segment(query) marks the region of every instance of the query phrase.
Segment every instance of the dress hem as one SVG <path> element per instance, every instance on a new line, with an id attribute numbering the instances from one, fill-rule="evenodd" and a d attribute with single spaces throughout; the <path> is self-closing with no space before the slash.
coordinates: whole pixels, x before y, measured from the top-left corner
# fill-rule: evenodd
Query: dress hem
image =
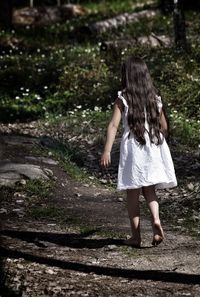
<path id="1" fill-rule="evenodd" d="M 118 192 L 119 191 L 131 189 L 139 189 L 143 187 L 153 186 L 154 185 L 156 189 L 162 189 L 173 188 L 177 186 L 177 183 L 169 183 L 167 186 L 166 184 L 162 186 L 162 185 L 158 183 L 159 184 L 153 184 L 143 185 L 135 187 L 133 186 L 117 187 Z"/>

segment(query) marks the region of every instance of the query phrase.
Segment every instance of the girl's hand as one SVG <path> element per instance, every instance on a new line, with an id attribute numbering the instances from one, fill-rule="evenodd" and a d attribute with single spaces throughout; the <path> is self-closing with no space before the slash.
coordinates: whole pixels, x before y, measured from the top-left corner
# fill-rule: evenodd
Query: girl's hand
<path id="1" fill-rule="evenodd" d="M 104 152 L 101 157 L 100 163 L 102 167 L 106 167 L 105 168 L 109 166 L 111 162 L 111 157 L 110 152 Z"/>

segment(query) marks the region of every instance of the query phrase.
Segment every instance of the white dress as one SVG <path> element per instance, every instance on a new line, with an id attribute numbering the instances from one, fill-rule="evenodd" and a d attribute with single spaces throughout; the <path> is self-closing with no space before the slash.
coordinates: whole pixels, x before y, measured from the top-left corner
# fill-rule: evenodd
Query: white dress
<path id="1" fill-rule="evenodd" d="M 122 91 L 118 91 L 118 96 L 122 101 L 124 106 L 124 110 L 122 115 L 123 125 L 124 130 L 121 141 L 120 150 L 120 158 L 118 170 L 118 182 L 117 189 L 120 190 L 133 189 L 140 188 L 146 186 L 155 185 L 155 187 L 160 189 L 165 188 L 175 187 L 177 184 L 173 163 L 168 145 L 165 139 L 162 144 L 158 145 L 151 143 L 147 131 L 145 135 L 146 145 L 141 146 L 136 139 L 132 136 L 128 137 L 130 131 L 127 120 L 128 109 L 128 105 L 125 99 L 122 95 Z M 159 111 L 161 111 L 162 105 L 161 98 L 157 95 L 158 105 Z M 148 131 L 148 124 L 146 120 L 145 127 Z"/>

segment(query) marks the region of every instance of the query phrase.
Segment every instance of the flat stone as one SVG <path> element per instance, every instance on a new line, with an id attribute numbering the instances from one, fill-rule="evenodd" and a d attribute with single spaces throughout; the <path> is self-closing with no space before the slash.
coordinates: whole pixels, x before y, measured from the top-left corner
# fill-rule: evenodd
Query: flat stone
<path id="1" fill-rule="evenodd" d="M 15 172 L 7 172 L 3 173 L 0 173 L 0 186 L 11 186 L 13 185 L 20 180 L 20 174 Z"/>
<path id="2" fill-rule="evenodd" d="M 25 156 L 25 159 L 29 161 L 38 162 L 39 162 L 50 165 L 58 165 L 58 161 L 56 161 L 50 158 L 41 157 Z"/>
<path id="3" fill-rule="evenodd" d="M 39 142 L 38 138 L 34 137 L 18 136 L 13 136 L 13 135 L 11 136 L 7 135 L 2 137 L 3 138 L 3 142 L 9 145 L 29 145 L 38 144 Z"/>
<path id="4" fill-rule="evenodd" d="M 53 172 L 49 169 L 44 169 L 40 168 L 40 166 L 30 164 L 26 164 L 14 163 L 5 161 L 1 161 L 0 164 L 0 185 L 13 186 L 16 182 L 21 181 L 21 179 L 25 177 L 29 179 L 41 179 L 39 178 L 45 179 L 49 179 L 49 176 L 53 176 Z"/>

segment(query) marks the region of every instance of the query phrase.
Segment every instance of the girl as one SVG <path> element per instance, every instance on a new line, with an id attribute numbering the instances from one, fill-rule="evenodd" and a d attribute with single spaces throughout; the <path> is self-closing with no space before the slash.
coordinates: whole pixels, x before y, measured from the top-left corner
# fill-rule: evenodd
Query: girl
<path id="1" fill-rule="evenodd" d="M 177 184 L 173 163 L 169 149 L 165 139 L 168 127 L 167 122 L 162 107 L 161 99 L 157 94 L 156 90 L 153 85 L 148 69 L 144 61 L 139 58 L 130 56 L 122 65 L 122 91 L 118 92 L 118 97 L 114 105 L 112 118 L 107 129 L 107 137 L 103 153 L 101 157 L 101 165 L 107 167 L 111 162 L 111 158 L 110 154 L 119 124 L 122 116 L 124 132 L 121 140 L 120 153 L 120 158 L 118 172 L 118 190 L 127 190 L 127 205 L 130 221 L 132 233 L 132 237 L 124 242 L 134 247 L 141 247 L 140 222 L 139 197 L 141 190 L 146 200 L 151 213 L 151 217 L 153 233 L 152 245 L 155 246 L 162 242 L 164 235 L 159 216 L 159 207 L 157 197 L 155 191 L 156 188 L 167 188 L 176 186 Z"/>

